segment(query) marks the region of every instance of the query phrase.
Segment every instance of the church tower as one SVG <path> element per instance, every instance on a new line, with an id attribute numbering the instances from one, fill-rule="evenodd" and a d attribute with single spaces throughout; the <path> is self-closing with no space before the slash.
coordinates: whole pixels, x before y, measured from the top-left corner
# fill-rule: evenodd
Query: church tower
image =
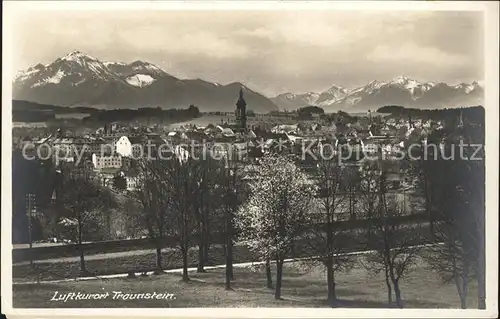
<path id="1" fill-rule="evenodd" d="M 463 119 L 463 113 L 464 112 L 460 111 L 460 116 L 458 121 L 458 125 L 456 125 L 460 128 L 463 128 L 464 124 Z"/>
<path id="2" fill-rule="evenodd" d="M 239 128 L 246 129 L 246 101 L 244 100 L 243 93 L 243 89 L 241 88 L 239 93 L 239 97 L 236 104 L 236 113 L 235 111 L 236 119 L 236 124 L 237 124 Z"/>

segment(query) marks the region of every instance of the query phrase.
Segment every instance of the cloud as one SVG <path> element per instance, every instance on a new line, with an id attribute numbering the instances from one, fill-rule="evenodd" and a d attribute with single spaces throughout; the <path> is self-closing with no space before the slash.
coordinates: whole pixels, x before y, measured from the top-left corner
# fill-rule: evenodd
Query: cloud
<path id="1" fill-rule="evenodd" d="M 247 48 L 217 34 L 211 33 L 207 31 L 183 32 L 164 32 L 153 27 L 148 27 L 137 30 L 130 31 L 125 36 L 121 36 L 121 40 L 127 45 L 137 50 L 151 50 L 154 46 L 166 54 L 197 56 L 220 59 L 233 58 L 243 58 L 247 56 L 248 52 Z"/>
<path id="2" fill-rule="evenodd" d="M 483 72 L 482 29 L 482 15 L 474 12 L 418 11 L 389 12 L 385 11 L 146 11 L 129 12 L 119 11 L 82 11 L 62 12 L 38 11 L 15 20 L 14 68 L 24 68 L 40 63 L 46 64 L 72 50 L 78 49 L 103 60 L 129 62 L 139 59 L 156 64 L 175 76 L 205 79 L 222 83 L 241 81 L 251 84 L 256 90 L 271 95 L 287 91 L 299 92 L 324 90 L 334 84 L 353 86 L 364 84 L 374 79 L 385 80 L 402 74 L 424 80 L 454 82 L 480 80 Z"/>
<path id="3" fill-rule="evenodd" d="M 347 30 L 337 25 L 328 24 L 320 20 L 307 20 L 292 20 L 287 23 L 282 23 L 259 28 L 251 30 L 241 30 L 235 33 L 238 35 L 263 39 L 289 45 L 294 45 L 307 46 L 315 48 L 334 48 L 345 43 L 346 38 L 348 34 Z"/>
<path id="4" fill-rule="evenodd" d="M 416 66 L 420 67 L 456 68 L 468 63 L 467 58 L 468 57 L 458 54 L 446 52 L 434 47 L 426 47 L 417 45 L 413 42 L 404 42 L 403 44 L 396 46 L 381 45 L 376 47 L 375 50 L 367 55 L 367 59 L 375 63 L 389 63 L 393 62 L 418 65 Z"/>

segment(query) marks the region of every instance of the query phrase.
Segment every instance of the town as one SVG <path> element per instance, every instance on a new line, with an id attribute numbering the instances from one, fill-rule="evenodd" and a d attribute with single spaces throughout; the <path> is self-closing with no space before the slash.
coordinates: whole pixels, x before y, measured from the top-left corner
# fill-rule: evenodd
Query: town
<path id="1" fill-rule="evenodd" d="M 266 260 L 267 288 L 273 287 L 270 271 L 271 261 L 279 265 L 286 258 L 311 258 L 311 251 L 322 257 L 333 276 L 334 269 L 353 266 L 352 258 L 332 257 L 352 251 L 373 249 L 384 256 L 393 248 L 400 248 L 400 253 L 390 254 L 399 273 L 392 283 L 398 289 L 398 278 L 408 272 L 420 246 L 444 240 L 442 221 L 449 218 L 447 211 L 436 209 L 436 205 L 451 205 L 439 198 L 443 180 L 456 173 L 455 168 L 447 168 L 445 153 L 467 140 L 467 145 L 481 141 L 481 107 L 444 110 L 415 110 L 391 106 L 361 115 L 351 115 L 345 112 L 326 114 L 320 107 L 308 106 L 293 112 L 273 112 L 269 114 L 254 114 L 245 100 L 244 91 L 240 89 L 233 113 L 199 114 L 221 121 L 200 125 L 188 122 L 175 125 L 149 125 L 123 121 L 106 122 L 93 131 L 80 127 L 14 128 L 13 158 L 14 190 L 13 240 L 14 244 L 14 276 L 51 279 L 125 272 L 131 277 L 153 271 L 157 275 L 175 264 L 183 267 L 183 280 L 189 281 L 188 267 L 195 266 L 200 273 L 217 262 L 226 262 L 226 288 L 230 290 L 233 277 L 234 252 L 243 249 L 244 261 Z M 149 249 L 156 249 L 156 257 L 142 266 L 129 264 L 130 260 L 111 269 L 96 264 L 91 255 Z M 261 228 L 273 220 L 272 212 L 280 212 L 279 206 L 261 216 L 254 208 L 281 205 L 281 195 L 291 207 L 283 211 L 290 224 L 284 231 L 270 232 Z M 79 255 L 79 268 L 52 270 L 42 259 Z M 329 277 L 328 301 L 336 303 L 335 282 Z M 283 193 L 266 184 L 292 183 L 292 188 Z M 391 231 L 378 222 L 383 216 L 391 216 Z M 393 238 L 389 246 L 378 246 L 377 240 Z M 282 278 L 277 279 L 276 296 L 280 299 Z M 177 257 L 165 256 L 165 248 L 178 253 Z M 397 305 L 402 306 L 401 295 L 396 293 Z M 193 248 L 199 252 L 197 257 L 190 255 Z M 325 236 L 326 246 L 317 242 Z M 248 226 L 253 221 L 261 226 Z M 281 237 L 281 244 L 273 241 Z M 382 265 L 389 261 L 382 257 Z"/>
<path id="2" fill-rule="evenodd" d="M 364 116 L 353 116 L 341 111 L 336 114 L 325 114 L 320 107 L 305 107 L 296 112 L 274 112 L 270 114 L 257 114 L 246 110 L 246 103 L 241 90 L 233 121 L 224 121 L 233 115 L 219 112 L 220 122 L 206 125 L 187 124 L 172 128 L 155 125 L 150 126 L 116 122 L 106 123 L 94 131 L 87 130 L 77 133 L 70 129 L 50 128 L 28 130 L 24 128 L 14 129 L 13 149 L 21 152 L 25 159 L 50 160 L 56 170 L 63 166 L 70 167 L 75 170 L 90 170 L 96 173 L 103 185 L 117 190 L 115 177 L 124 177 L 127 192 L 135 189 L 133 162 L 143 157 L 152 156 L 151 151 L 161 149 L 167 153 L 178 156 L 193 156 L 193 151 L 203 149 L 205 153 L 210 152 L 212 157 L 221 158 L 228 155 L 234 155 L 244 165 L 248 166 L 254 164 L 256 159 L 271 152 L 295 155 L 303 168 L 309 164 L 307 158 L 314 155 L 323 144 L 338 148 L 342 145 L 358 145 L 361 151 L 358 155 L 375 155 L 380 150 L 386 158 L 394 157 L 398 152 L 403 152 L 411 142 L 425 143 L 430 135 L 440 132 L 438 146 L 444 142 L 444 120 L 425 119 L 421 117 L 412 119 L 411 113 L 405 118 L 389 116 L 386 120 L 382 115 L 372 116 L 370 111 Z M 447 127 L 460 128 L 464 126 L 461 112 L 459 117 L 450 123 Z M 361 166 L 363 157 L 358 156 L 349 164 Z M 405 173 L 398 169 L 401 178 Z M 406 181 L 410 180 L 411 176 L 407 176 Z"/>

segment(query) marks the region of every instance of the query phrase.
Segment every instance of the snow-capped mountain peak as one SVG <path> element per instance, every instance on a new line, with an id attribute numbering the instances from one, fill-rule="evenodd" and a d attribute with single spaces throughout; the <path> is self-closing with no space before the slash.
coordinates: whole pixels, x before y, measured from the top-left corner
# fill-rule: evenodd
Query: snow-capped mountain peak
<path id="1" fill-rule="evenodd" d="M 320 95 L 320 94 L 313 92 L 309 92 L 301 94 L 295 94 L 290 92 L 280 94 L 272 99 L 275 103 L 281 104 L 282 108 L 290 110 L 292 109 L 296 109 L 299 104 L 300 107 L 312 105 L 315 105 Z"/>
<path id="2" fill-rule="evenodd" d="M 445 83 L 425 82 L 420 82 L 409 77 L 405 76 L 396 76 L 388 82 L 383 82 L 376 80 L 371 81 L 365 85 L 351 90 L 347 90 L 336 85 L 320 94 L 314 105 L 321 106 L 327 111 L 332 109 L 363 108 L 371 109 L 380 107 L 388 104 L 401 105 L 411 107 L 440 107 L 453 105 L 468 104 L 473 104 L 477 105 L 482 103 L 482 88 L 476 81 L 471 84 L 464 83 L 454 86 L 449 86 Z M 306 105 L 304 98 L 300 99 L 292 93 L 287 93 L 274 98 L 275 103 L 279 106 L 288 109 L 292 107 L 296 109 Z"/>
<path id="3" fill-rule="evenodd" d="M 378 89 L 383 86 L 387 84 L 387 83 L 376 80 L 372 80 L 374 81 L 371 81 L 366 85 L 363 87 L 362 88 L 367 91 L 371 91 L 377 89 Z"/>
<path id="4" fill-rule="evenodd" d="M 75 50 L 62 57 L 61 60 L 72 61 L 80 62 L 80 61 L 84 60 L 88 60 L 97 61 L 97 59 L 91 56 L 80 51 Z"/>
<path id="5" fill-rule="evenodd" d="M 132 76 L 141 74 L 143 75 L 147 75 L 154 78 L 160 77 L 167 76 L 167 75 L 162 69 L 155 65 L 151 63 L 138 60 L 128 64 L 125 63 L 107 62 L 104 63 L 109 70 L 117 74 L 123 78 L 128 78 Z"/>
<path id="6" fill-rule="evenodd" d="M 454 86 L 455 89 L 460 89 L 464 91 L 464 92 L 468 94 L 479 87 L 480 87 L 477 81 L 473 81 L 471 84 L 463 83 L 457 84 L 459 85 Z"/>
<path id="7" fill-rule="evenodd" d="M 397 76 L 392 79 L 391 83 L 397 84 L 404 85 L 410 81 L 411 81 L 411 79 L 405 76 Z"/>
<path id="8" fill-rule="evenodd" d="M 338 85 L 335 84 L 331 86 L 326 92 L 333 92 L 344 91 L 346 90 L 342 87 Z"/>
<path id="9" fill-rule="evenodd" d="M 105 62 L 80 51 L 73 51 L 56 59 L 51 63 L 44 65 L 39 64 L 18 73 L 13 80 L 13 99 L 36 102 L 42 104 L 48 104 L 65 106 L 84 105 L 104 107 L 130 107 L 159 106 L 169 108 L 182 108 L 191 104 L 198 105 L 209 111 L 230 111 L 234 109 L 234 99 L 242 85 L 219 85 L 215 83 L 185 79 L 180 79 L 165 72 L 159 67 L 151 63 L 139 60 L 130 63 L 114 62 L 110 61 Z M 279 109 L 268 98 L 254 91 L 247 89 L 244 97 L 255 112 L 266 112 Z"/>
<path id="10" fill-rule="evenodd" d="M 398 76 L 394 78 L 389 84 L 397 85 L 405 88 L 411 90 L 420 86 L 422 84 L 421 83 L 408 77 L 402 76 Z"/>
<path id="11" fill-rule="evenodd" d="M 33 67 L 23 70 L 18 71 L 14 78 L 15 81 L 23 81 L 38 73 L 39 73 L 45 69 L 45 66 L 39 63 Z"/>
<path id="12" fill-rule="evenodd" d="M 133 62 L 129 65 L 134 69 L 141 69 L 143 68 L 156 71 L 161 71 L 161 69 L 155 65 L 151 63 L 147 62 L 143 62 L 143 61 L 138 60 Z"/>

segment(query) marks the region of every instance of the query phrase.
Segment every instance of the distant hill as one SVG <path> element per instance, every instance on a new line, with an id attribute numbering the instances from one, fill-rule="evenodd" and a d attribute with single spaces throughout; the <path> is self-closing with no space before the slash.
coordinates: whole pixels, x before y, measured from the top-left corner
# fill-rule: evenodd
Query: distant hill
<path id="1" fill-rule="evenodd" d="M 175 123 L 174 122 L 190 120 L 201 115 L 198 107 L 192 105 L 183 109 L 172 109 L 150 108 L 150 107 L 135 109 L 111 109 L 107 110 L 88 107 L 66 107 L 35 103 L 27 101 L 13 100 L 12 107 L 13 121 L 26 122 L 43 122 L 56 119 L 55 114 L 59 114 L 82 113 L 88 115 L 82 119 L 86 122 L 102 122 L 125 121 L 131 121 L 143 118 L 153 118 L 167 122 Z"/>
<path id="2" fill-rule="evenodd" d="M 47 65 L 38 64 L 17 74 L 13 82 L 13 99 L 29 101 L 44 104 L 67 106 L 89 106 L 104 109 L 150 107 L 159 107 L 167 109 L 176 108 L 185 108 L 193 104 L 198 106 L 202 112 L 215 111 L 229 112 L 234 110 L 240 88 L 244 89 L 244 96 L 247 103 L 247 109 L 261 113 L 279 110 L 277 106 L 269 99 L 238 82 L 222 85 L 198 79 L 189 80 L 177 78 L 165 72 L 158 67 L 148 62 L 136 61 L 129 64 L 114 62 L 104 62 L 78 51 L 74 51 L 62 57 Z"/>
<path id="3" fill-rule="evenodd" d="M 37 103 L 28 101 L 20 100 L 12 100 L 12 111 L 48 111 L 56 113 L 88 113 L 97 112 L 98 109 L 90 107 L 74 107 L 72 108 L 68 107 Z"/>
<path id="4" fill-rule="evenodd" d="M 404 108 L 406 107 L 394 105 L 387 105 L 376 110 L 377 113 L 382 113 L 387 114 L 391 117 L 400 118 L 407 118 L 410 116 L 416 118 L 420 118 L 436 120 L 445 120 L 450 121 L 451 125 L 455 125 L 452 123 L 457 123 L 461 116 L 463 121 L 467 120 L 471 123 L 480 125 L 484 125 L 485 121 L 485 110 L 483 106 L 475 106 L 456 108 L 430 109 Z"/>

